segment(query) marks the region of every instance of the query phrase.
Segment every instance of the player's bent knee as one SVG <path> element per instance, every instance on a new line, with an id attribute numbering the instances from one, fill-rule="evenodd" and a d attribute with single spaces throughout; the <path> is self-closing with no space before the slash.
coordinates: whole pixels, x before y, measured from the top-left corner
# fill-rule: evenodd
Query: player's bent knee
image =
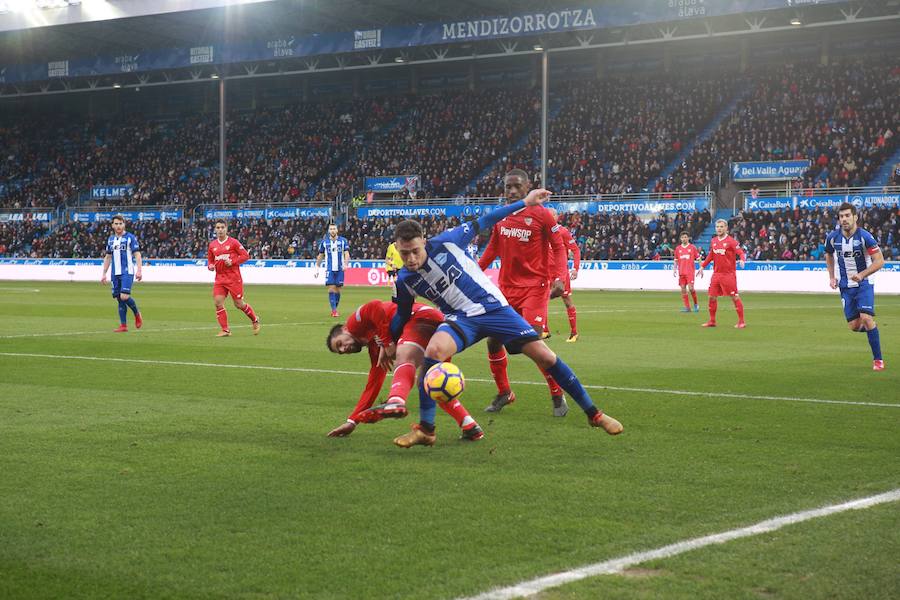
<path id="1" fill-rule="evenodd" d="M 431 339 L 425 351 L 425 357 L 438 361 L 446 361 L 455 354 L 457 349 L 455 342 L 450 334 L 439 330 Z"/>
<path id="2" fill-rule="evenodd" d="M 548 369 L 556 363 L 557 357 L 555 353 L 542 341 L 537 340 L 529 343 L 522 347 L 522 353 L 530 358 L 540 367 L 544 369 Z"/>
<path id="3" fill-rule="evenodd" d="M 125 293 L 121 293 L 119 296 L 119 299 L 123 301 L 127 301 L 130 297 L 130 295 Z"/>

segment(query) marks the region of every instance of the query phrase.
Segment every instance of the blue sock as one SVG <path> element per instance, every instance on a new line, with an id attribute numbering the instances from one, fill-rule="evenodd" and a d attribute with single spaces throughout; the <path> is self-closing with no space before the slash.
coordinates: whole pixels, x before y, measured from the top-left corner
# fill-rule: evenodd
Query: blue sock
<path id="1" fill-rule="evenodd" d="M 869 342 L 872 352 L 874 360 L 882 360 L 882 356 L 880 342 L 880 337 L 879 332 L 877 326 L 871 330 L 867 331 L 868 342 Z"/>
<path id="2" fill-rule="evenodd" d="M 420 417 L 420 424 L 433 430 L 436 416 L 436 412 L 437 404 L 427 395 L 424 385 L 424 377 L 419 381 Z M 439 361 L 425 357 L 421 372 L 424 374 L 434 365 L 439 363 Z"/>
<path id="3" fill-rule="evenodd" d="M 557 357 L 557 361 L 552 367 L 547 370 L 564 390 L 573 398 L 589 417 L 593 417 L 598 411 L 591 398 L 574 373 L 571 369 L 561 358 Z"/>
<path id="4" fill-rule="evenodd" d="M 127 309 L 126 301 L 118 300 L 118 310 L 121 324 L 126 325 Z"/>
<path id="5" fill-rule="evenodd" d="M 338 310 L 337 309 L 339 305 L 341 295 L 340 292 L 335 292 L 334 295 L 334 310 Z"/>
<path id="6" fill-rule="evenodd" d="M 335 293 L 331 292 L 328 293 L 329 299 L 329 303 L 332 311 L 336 310 L 336 306 Z"/>
<path id="7" fill-rule="evenodd" d="M 125 301 L 125 303 L 132 311 L 135 315 L 139 313 L 138 308 L 135 301 L 133 297 L 129 297 L 129 299 Z"/>

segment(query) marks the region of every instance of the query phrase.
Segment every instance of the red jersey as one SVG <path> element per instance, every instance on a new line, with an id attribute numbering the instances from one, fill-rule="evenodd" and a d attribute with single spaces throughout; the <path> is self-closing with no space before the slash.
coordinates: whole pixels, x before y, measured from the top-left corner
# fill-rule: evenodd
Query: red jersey
<path id="1" fill-rule="evenodd" d="M 245 262 L 249 259 L 249 254 L 239 241 L 231 237 L 227 237 L 224 242 L 220 242 L 218 238 L 214 239 L 209 243 L 208 250 L 208 266 L 215 267 L 216 281 L 224 280 L 233 281 L 242 281 L 239 265 Z M 229 256 L 231 260 L 231 265 L 227 266 L 224 259 Z"/>
<path id="2" fill-rule="evenodd" d="M 380 348 L 396 342 L 390 335 L 390 323 L 397 310 L 397 305 L 393 302 L 373 300 L 358 308 L 345 322 L 345 327 L 352 336 L 367 343 L 370 360 L 370 369 L 366 386 L 355 408 L 348 418 L 358 422 L 359 414 L 372 406 L 379 394 L 387 374 L 378 364 Z M 431 306 L 414 302 L 411 319 L 406 326 L 410 326 L 417 318 L 425 318 L 435 321 L 442 321 L 444 316 L 439 310 Z"/>
<path id="3" fill-rule="evenodd" d="M 580 268 L 580 248 L 568 229 L 560 224 L 559 229 L 564 246 L 566 250 L 566 256 L 568 256 L 568 251 L 573 252 L 574 270 L 577 272 Z"/>
<path id="4" fill-rule="evenodd" d="M 484 271 L 499 255 L 501 262 L 499 281 L 501 290 L 514 287 L 524 287 L 545 288 L 548 280 L 564 279 L 567 268 L 566 252 L 560 233 L 560 227 L 550 212 L 542 206 L 528 206 L 510 215 L 494 225 L 489 242 L 478 264 Z"/>
<path id="5" fill-rule="evenodd" d="M 679 244 L 675 249 L 674 254 L 675 268 L 679 274 L 693 274 L 695 263 L 700 257 L 700 253 L 697 247 L 692 244 L 685 246 Z"/>
<path id="6" fill-rule="evenodd" d="M 710 250 L 708 256 L 703 260 L 702 267 L 704 268 L 712 261 L 714 264 L 714 274 L 736 274 L 736 257 L 745 260 L 745 253 L 736 240 L 732 236 L 727 236 L 723 239 L 714 236 L 710 243 Z"/>

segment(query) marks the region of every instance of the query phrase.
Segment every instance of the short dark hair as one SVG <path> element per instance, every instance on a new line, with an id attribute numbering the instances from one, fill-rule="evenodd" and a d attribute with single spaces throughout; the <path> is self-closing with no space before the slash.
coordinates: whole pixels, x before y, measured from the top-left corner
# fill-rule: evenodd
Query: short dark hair
<path id="1" fill-rule="evenodd" d="M 228 226 L 228 224 L 226 220 L 222 218 L 218 218 L 214 223 L 214 226 L 218 224 L 219 223 L 223 223 L 227 228 Z"/>
<path id="2" fill-rule="evenodd" d="M 846 210 L 850 210 L 852 215 L 857 215 L 858 213 L 856 206 L 849 202 L 845 202 L 840 205 L 838 209 L 838 213 Z"/>
<path id="3" fill-rule="evenodd" d="M 690 234 L 686 231 L 681 231 L 679 235 L 679 237 L 682 236 L 688 236 L 689 240 L 690 238 Z"/>
<path id="4" fill-rule="evenodd" d="M 396 241 L 403 241 L 407 242 L 417 238 L 424 238 L 424 231 L 422 226 L 419 222 L 412 220 L 404 220 L 395 227 L 394 236 Z"/>
<path id="5" fill-rule="evenodd" d="M 525 182 L 530 182 L 530 179 L 528 175 L 525 171 L 521 169 L 516 168 L 507 172 L 504 178 L 505 179 L 511 176 L 521 178 Z"/>
<path id="6" fill-rule="evenodd" d="M 125 220 L 124 216 L 120 214 L 117 214 L 112 217 L 111 222 L 120 221 L 121 221 L 125 224 Z"/>
<path id="7" fill-rule="evenodd" d="M 326 345 L 330 352 L 336 352 L 332 345 L 332 341 L 335 336 L 342 332 L 343 324 L 336 324 L 330 329 L 326 338 Z"/>

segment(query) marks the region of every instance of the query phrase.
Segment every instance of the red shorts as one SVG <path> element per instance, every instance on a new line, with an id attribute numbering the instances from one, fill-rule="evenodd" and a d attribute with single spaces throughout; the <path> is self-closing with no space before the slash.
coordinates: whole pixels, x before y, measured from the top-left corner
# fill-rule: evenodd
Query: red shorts
<path id="1" fill-rule="evenodd" d="M 437 309 L 430 307 L 422 307 L 414 312 L 402 331 L 400 339 L 397 341 L 397 345 L 408 344 L 416 345 L 424 351 L 437 328 L 444 320 L 443 314 Z"/>
<path id="2" fill-rule="evenodd" d="M 229 293 L 233 299 L 243 299 L 243 284 L 242 280 L 235 281 L 233 280 L 216 280 L 213 289 L 213 296 L 227 296 Z"/>
<path id="3" fill-rule="evenodd" d="M 708 292 L 710 296 L 733 296 L 738 294 L 736 278 L 736 274 L 713 274 L 711 278 L 710 284 Z"/>
<path id="4" fill-rule="evenodd" d="M 678 282 L 679 286 L 685 286 L 689 284 L 694 284 L 695 280 L 695 275 L 693 271 L 689 274 L 679 274 L 678 278 Z"/>
<path id="5" fill-rule="evenodd" d="M 546 287 L 522 288 L 514 288 L 500 289 L 509 302 L 510 306 L 538 331 L 542 331 L 547 322 L 549 291 Z"/>

